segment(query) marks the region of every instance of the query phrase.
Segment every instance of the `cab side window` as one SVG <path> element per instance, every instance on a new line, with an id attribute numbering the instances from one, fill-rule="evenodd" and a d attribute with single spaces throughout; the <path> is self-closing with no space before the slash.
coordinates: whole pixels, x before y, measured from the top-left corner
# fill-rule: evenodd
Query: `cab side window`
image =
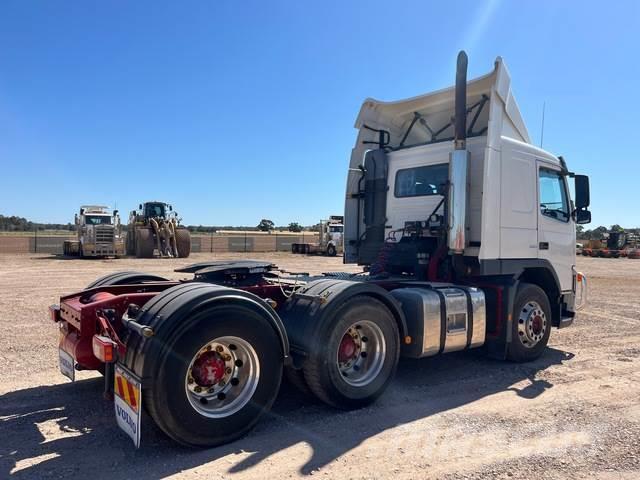
<path id="1" fill-rule="evenodd" d="M 541 214 L 564 222 L 568 222 L 570 217 L 569 205 L 565 182 L 563 177 L 559 172 L 552 170 L 542 168 L 539 174 L 539 193 Z"/>

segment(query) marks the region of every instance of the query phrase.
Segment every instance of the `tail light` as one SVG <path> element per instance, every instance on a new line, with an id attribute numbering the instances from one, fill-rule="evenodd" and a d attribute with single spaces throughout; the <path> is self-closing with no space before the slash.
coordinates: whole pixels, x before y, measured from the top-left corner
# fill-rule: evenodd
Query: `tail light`
<path id="1" fill-rule="evenodd" d="M 61 320 L 60 313 L 60 305 L 55 304 L 49 306 L 49 311 L 50 317 L 53 322 L 58 322 Z"/>
<path id="2" fill-rule="evenodd" d="M 93 355 L 101 361 L 105 363 L 112 363 L 116 361 L 116 343 L 108 337 L 95 334 L 93 337 L 92 343 Z"/>

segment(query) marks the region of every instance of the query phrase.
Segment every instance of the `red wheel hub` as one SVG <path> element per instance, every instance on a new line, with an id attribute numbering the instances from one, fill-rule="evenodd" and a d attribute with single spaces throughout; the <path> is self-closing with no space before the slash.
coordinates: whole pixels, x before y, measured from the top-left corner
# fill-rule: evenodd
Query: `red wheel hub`
<path id="1" fill-rule="evenodd" d="M 535 316 L 532 323 L 532 327 L 533 331 L 536 335 L 540 333 L 542 333 L 541 332 L 543 328 L 543 321 L 541 317 L 542 316 L 536 315 L 538 316 Z"/>
<path id="2" fill-rule="evenodd" d="M 209 387 L 218 383 L 223 379 L 225 372 L 225 363 L 221 357 L 215 352 L 204 352 L 194 363 L 192 370 L 192 376 L 197 384 L 204 387 Z"/>
<path id="3" fill-rule="evenodd" d="M 338 359 L 340 363 L 345 363 L 352 359 L 356 355 L 357 346 L 353 338 L 349 334 L 345 334 L 341 341 L 338 352 Z"/>

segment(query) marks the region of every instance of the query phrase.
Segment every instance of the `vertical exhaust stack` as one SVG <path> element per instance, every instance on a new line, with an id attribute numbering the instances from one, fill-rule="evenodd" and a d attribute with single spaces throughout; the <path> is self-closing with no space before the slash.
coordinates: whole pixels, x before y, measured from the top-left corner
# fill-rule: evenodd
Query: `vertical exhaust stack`
<path id="1" fill-rule="evenodd" d="M 451 254 L 463 254 L 465 246 L 466 220 L 467 174 L 469 157 L 469 153 L 466 149 L 466 137 L 467 111 L 466 98 L 467 76 L 467 54 L 461 50 L 457 58 L 457 64 L 455 90 L 455 122 L 454 151 L 450 154 L 449 175 L 448 206 L 448 245 Z"/>

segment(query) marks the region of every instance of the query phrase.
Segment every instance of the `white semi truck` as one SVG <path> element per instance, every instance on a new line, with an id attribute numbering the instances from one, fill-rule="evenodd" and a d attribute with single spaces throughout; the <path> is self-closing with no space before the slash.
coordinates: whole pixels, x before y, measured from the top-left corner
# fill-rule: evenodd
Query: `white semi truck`
<path id="1" fill-rule="evenodd" d="M 275 401 L 283 374 L 324 402 L 339 409 L 354 409 L 371 403 L 383 393 L 394 376 L 400 356 L 416 358 L 475 348 L 494 358 L 520 362 L 534 360 L 544 353 L 552 328 L 570 326 L 586 297 L 586 280 L 575 268 L 575 226 L 590 221 L 588 177 L 571 173 L 563 159 L 532 145 L 514 98 L 508 71 L 499 57 L 491 74 L 466 83 L 466 54 L 460 52 L 455 87 L 398 102 L 365 101 L 355 122 L 359 133 L 350 159 L 345 208 L 345 262 L 362 264 L 367 274 L 330 273 L 317 277 L 284 272 L 268 261 L 209 261 L 176 270 L 195 275 L 193 280 L 172 281 L 140 272 L 120 272 L 98 279 L 84 290 L 61 298 L 60 304 L 50 308 L 53 321 L 60 322 L 60 362 L 62 373 L 72 378 L 75 369 L 104 370 L 106 390 L 113 391 L 117 423 L 139 446 L 143 407 L 158 426 L 174 440 L 192 446 L 210 446 L 232 441 L 250 430 Z M 575 199 L 570 198 L 568 181 L 575 181 Z"/>
<path id="2" fill-rule="evenodd" d="M 125 245 L 121 227 L 119 215 L 117 210 L 110 212 L 108 206 L 94 205 L 83 205 L 74 219 L 77 231 L 77 240 L 68 240 L 63 242 L 63 254 L 67 256 L 94 257 L 104 257 L 109 256 L 116 257 L 124 255 L 124 249 Z"/>
<path id="3" fill-rule="evenodd" d="M 322 254 L 330 256 L 335 256 L 343 253 L 343 231 L 344 227 L 343 222 L 344 216 L 333 215 L 335 216 L 330 216 L 328 220 L 320 220 L 319 225 L 318 243 L 292 243 L 291 247 L 292 253 L 311 254 Z"/>

